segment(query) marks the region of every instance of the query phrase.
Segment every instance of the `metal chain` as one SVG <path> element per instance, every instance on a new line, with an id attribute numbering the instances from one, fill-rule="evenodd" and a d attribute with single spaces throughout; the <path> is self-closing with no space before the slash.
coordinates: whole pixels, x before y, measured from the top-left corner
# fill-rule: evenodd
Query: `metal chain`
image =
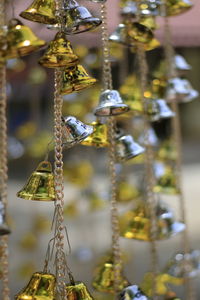
<path id="1" fill-rule="evenodd" d="M 149 141 L 149 136 L 150 122 L 149 122 L 146 110 L 145 99 L 144 95 L 146 90 L 147 84 L 147 80 L 148 68 L 144 48 L 138 44 L 137 51 L 137 56 L 139 67 L 141 94 L 143 108 L 144 114 L 144 123 L 145 143 L 146 147 L 145 158 L 145 174 L 147 205 L 149 210 L 151 227 L 150 229 L 151 243 L 150 241 L 151 253 L 151 264 L 152 264 L 151 268 L 154 275 L 154 281 L 152 289 L 152 299 L 155 300 L 159 298 L 156 294 L 156 276 L 159 270 L 158 263 L 158 255 L 156 239 L 157 231 L 157 226 L 156 209 L 157 203 L 153 189 L 155 185 L 155 179 L 153 167 L 154 155 L 153 149 Z"/>
<path id="2" fill-rule="evenodd" d="M 179 208 L 182 221 L 186 224 L 186 228 L 182 233 L 181 248 L 185 254 L 190 252 L 190 244 L 188 231 L 188 227 L 186 215 L 185 202 L 182 185 L 182 139 L 180 123 L 180 116 L 179 107 L 177 101 L 172 101 L 171 106 L 176 115 L 172 119 L 172 123 L 173 141 L 177 152 L 176 167 L 175 169 L 176 175 L 177 186 L 180 192 L 179 196 Z M 165 39 L 165 56 L 167 68 L 167 79 L 169 79 L 176 76 L 176 71 L 174 65 L 174 57 L 175 53 L 172 44 L 171 36 L 171 32 L 168 18 L 165 17 L 164 29 Z M 185 280 L 185 284 L 186 300 L 195 300 L 196 298 L 194 284 L 194 279 L 188 278 L 187 273 L 187 262 L 185 262 L 185 276 L 184 274 Z M 163 8 L 164 14 L 166 17 L 165 10 L 165 0 L 163 2 Z"/>
<path id="3" fill-rule="evenodd" d="M 120 246 L 119 241 L 120 237 L 119 228 L 118 207 L 117 206 L 117 185 L 116 162 L 116 155 L 115 128 L 115 121 L 114 117 L 110 117 L 108 121 L 108 126 L 109 148 L 109 170 L 110 174 L 111 192 L 111 197 L 110 201 L 111 209 L 111 216 L 112 238 L 112 248 L 113 262 L 114 284 L 114 290 L 116 294 L 119 292 L 119 288 L 121 280 L 122 268 L 122 260 Z"/>
<path id="4" fill-rule="evenodd" d="M 63 227 L 64 219 L 63 213 L 64 205 L 64 190 L 63 167 L 63 157 L 62 138 L 63 134 L 62 123 L 62 111 L 63 99 L 60 93 L 60 84 L 62 77 L 62 71 L 56 68 L 55 73 L 55 82 L 54 105 L 54 127 L 55 149 L 54 176 L 55 184 L 56 199 L 55 206 L 55 213 L 56 219 L 55 223 L 56 255 L 55 264 L 56 268 L 57 288 L 60 295 L 64 299 L 66 295 L 65 283 L 65 264 L 64 241 L 64 225 Z"/>
<path id="5" fill-rule="evenodd" d="M 111 197 L 110 201 L 111 211 L 111 217 L 112 239 L 112 247 L 114 282 L 114 289 L 116 297 L 119 291 L 119 286 L 121 281 L 122 267 L 122 261 L 120 248 L 119 241 L 120 236 L 119 231 L 119 223 L 117 203 L 117 184 L 116 161 L 116 157 L 115 153 L 116 149 L 115 132 L 115 118 L 109 116 L 107 126 L 108 124 L 109 149 L 109 166 L 111 189 Z M 105 2 L 101 6 L 102 30 L 102 39 L 103 61 L 102 79 L 103 81 L 103 90 L 109 89 L 113 89 L 110 57 L 109 42 L 108 28 L 107 19 L 107 7 Z"/>
<path id="6" fill-rule="evenodd" d="M 4 204 L 5 208 L 5 215 L 7 218 L 7 182 L 8 178 L 7 155 L 7 128 L 6 107 L 7 103 L 6 102 L 6 69 L 5 65 L 0 67 L 0 138 L 1 142 L 0 149 L 0 168 L 1 166 L 0 172 L 1 182 L 0 184 L 1 200 Z M 8 253 L 8 236 L 0 236 L 0 242 L 2 254 L 0 258 L 0 263 L 2 270 L 2 300 L 10 300 L 9 276 Z M 5 26 L 5 2 L 6 1 L 2 0 L 0 4 L 0 27 Z"/>
<path id="7" fill-rule="evenodd" d="M 104 4 L 101 4 L 101 11 L 102 27 L 101 25 L 102 31 L 102 48 L 103 52 L 102 55 L 103 59 L 102 74 L 103 88 L 104 90 L 108 89 L 112 89 L 112 75 L 110 58 L 109 39 L 108 29 L 107 18 L 107 8 L 106 3 L 102 3 Z"/>

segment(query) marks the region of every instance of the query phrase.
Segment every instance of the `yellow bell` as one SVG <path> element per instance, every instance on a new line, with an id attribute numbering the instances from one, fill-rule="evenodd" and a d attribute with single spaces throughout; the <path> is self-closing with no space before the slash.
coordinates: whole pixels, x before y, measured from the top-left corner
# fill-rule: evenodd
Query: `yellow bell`
<path id="1" fill-rule="evenodd" d="M 91 294 L 89 292 L 86 286 L 83 282 L 77 282 L 73 285 L 71 284 L 67 284 L 66 287 L 67 300 L 93 300 L 93 298 Z"/>
<path id="2" fill-rule="evenodd" d="M 15 58 L 20 56 L 24 56 L 29 54 L 39 49 L 45 45 L 46 44 L 44 40 L 41 40 L 37 37 L 35 35 L 29 27 L 24 25 L 17 19 L 12 19 L 9 23 L 7 37 L 7 59 Z"/>
<path id="3" fill-rule="evenodd" d="M 58 32 L 55 37 L 53 41 L 51 41 L 47 50 L 44 55 L 40 58 L 39 63 L 45 67 L 51 68 L 64 67 L 70 67 L 74 66 L 78 63 L 78 59 L 77 55 L 74 54 L 72 49 L 71 44 L 65 37 L 65 34 L 62 32 Z"/>
<path id="4" fill-rule="evenodd" d="M 54 300 L 56 299 L 55 294 L 55 289 L 56 279 L 54 275 L 46 273 L 39 272 L 35 272 L 32 276 L 27 286 L 18 294 L 15 297 L 16 300 Z"/>
<path id="5" fill-rule="evenodd" d="M 117 201 L 121 203 L 123 203 L 131 201 L 136 199 L 140 196 L 140 192 L 137 187 L 132 184 L 129 183 L 125 181 L 122 181 L 118 183 L 117 188 Z"/>
<path id="6" fill-rule="evenodd" d="M 140 24 L 144 25 L 150 29 L 152 30 L 156 30 L 158 27 L 158 25 L 157 25 L 155 17 L 151 16 L 147 17 L 144 17 L 140 18 Z"/>
<path id="7" fill-rule="evenodd" d="M 137 22 L 133 22 L 128 30 L 128 33 L 131 38 L 137 42 L 144 43 L 149 43 L 153 38 L 153 33 L 150 28 L 142 24 Z"/>
<path id="8" fill-rule="evenodd" d="M 32 4 L 24 11 L 20 13 L 20 16 L 31 21 L 47 24 L 55 24 L 57 21 L 55 14 L 56 12 L 56 4 L 54 0 L 34 0 Z"/>
<path id="9" fill-rule="evenodd" d="M 180 192 L 177 185 L 177 180 L 176 175 L 173 169 L 170 165 L 165 165 L 161 163 L 157 163 L 159 164 L 155 164 L 155 175 L 157 179 L 157 182 L 154 188 L 154 192 L 156 193 L 160 193 L 174 195 L 179 194 Z"/>
<path id="10" fill-rule="evenodd" d="M 178 279 L 166 273 L 161 273 L 156 276 L 156 294 L 159 295 L 165 295 L 170 292 L 168 285 L 169 284 L 177 285 L 181 285 L 183 282 L 183 280 Z M 146 273 L 140 286 L 147 296 L 151 297 L 152 295 L 152 288 L 154 280 L 154 274 L 149 272 L 150 273 Z"/>
<path id="11" fill-rule="evenodd" d="M 108 137 L 107 126 L 106 124 L 102 124 L 98 122 L 93 122 L 89 125 L 92 125 L 94 129 L 93 133 L 84 140 L 81 144 L 86 146 L 103 147 L 108 147 L 109 145 Z"/>
<path id="12" fill-rule="evenodd" d="M 191 8 L 192 8 L 193 4 L 190 0 L 169 0 L 167 1 L 166 2 L 166 15 L 169 16 L 175 16 L 183 13 L 187 11 Z"/>
<path id="13" fill-rule="evenodd" d="M 61 94 L 63 95 L 68 94 L 82 90 L 88 88 L 93 85 L 96 81 L 96 79 L 88 75 L 86 71 L 82 65 L 77 65 L 77 66 L 69 68 L 66 69 L 63 73 L 63 79 L 61 89 Z"/>
<path id="14" fill-rule="evenodd" d="M 134 239 L 146 241 L 151 241 L 151 226 L 149 210 L 145 202 L 141 202 L 135 209 L 126 212 L 119 218 L 120 224 L 120 234 L 124 237 L 130 239 Z M 156 211 L 157 225 L 156 240 L 166 239 L 186 229 L 184 224 L 179 222 L 174 222 L 173 214 L 167 208 L 158 203 Z"/>
<path id="15" fill-rule="evenodd" d="M 52 168 L 51 163 L 47 161 L 43 161 L 38 165 L 37 170 L 33 172 L 25 186 L 17 194 L 18 197 L 24 199 L 28 200 L 47 201 L 54 201 L 56 197 L 55 193 L 54 184 L 54 176 L 52 172 Z"/>
<path id="16" fill-rule="evenodd" d="M 176 161 L 177 157 L 178 156 L 177 151 L 173 142 L 171 139 L 167 139 L 169 140 L 166 140 L 161 144 L 159 149 L 157 155 L 158 160 L 163 161 Z"/>
<path id="17" fill-rule="evenodd" d="M 114 277 L 114 272 L 113 261 L 112 257 L 109 257 L 105 262 L 98 267 L 96 271 L 96 275 L 93 280 L 93 282 L 92 284 L 95 289 L 100 292 L 113 293 L 114 293 L 114 283 L 113 285 Z M 128 282 L 127 280 L 122 273 L 121 275 L 120 273 L 120 281 L 119 279 L 120 284 L 118 288 L 121 290 L 130 284 Z"/>

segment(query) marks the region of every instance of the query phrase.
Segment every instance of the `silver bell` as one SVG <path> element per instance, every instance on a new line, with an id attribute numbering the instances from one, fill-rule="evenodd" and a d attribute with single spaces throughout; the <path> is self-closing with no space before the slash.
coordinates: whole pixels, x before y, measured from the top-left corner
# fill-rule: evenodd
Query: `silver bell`
<path id="1" fill-rule="evenodd" d="M 123 289 L 119 296 L 119 300 L 150 300 L 140 289 L 137 285 L 133 285 L 129 286 Z"/>
<path id="2" fill-rule="evenodd" d="M 100 96 L 99 105 L 95 108 L 94 113 L 97 116 L 101 116 L 101 117 L 118 115 L 122 114 L 128 111 L 129 110 L 129 106 L 124 103 L 118 91 L 116 90 L 112 90 L 106 89 L 108 90 L 103 91 Z"/>
<path id="3" fill-rule="evenodd" d="M 174 117 L 175 115 L 175 114 L 169 107 L 164 99 L 157 99 L 156 101 L 158 106 L 159 112 L 159 119 L 168 118 Z"/>
<path id="4" fill-rule="evenodd" d="M 120 136 L 120 137 L 116 139 L 116 156 L 118 161 L 128 160 L 141 154 L 145 151 L 145 149 L 137 143 L 136 143 L 131 135 L 123 135 L 125 136 Z"/>
<path id="5" fill-rule="evenodd" d="M 188 64 L 183 56 L 177 54 L 176 56 L 175 54 L 174 60 L 175 66 L 178 71 L 187 71 L 191 70 L 191 66 Z"/>
<path id="6" fill-rule="evenodd" d="M 158 144 L 158 138 L 153 128 L 151 126 L 148 130 L 148 132 L 143 132 L 140 136 L 138 140 L 140 144 L 144 145 L 145 146 L 152 145 L 150 146 L 156 147 Z M 148 140 L 148 144 L 147 142 Z"/>
<path id="7" fill-rule="evenodd" d="M 193 250 L 193 251 L 186 253 L 176 253 L 174 257 L 170 260 L 165 269 L 168 274 L 172 276 L 180 278 L 189 277 L 193 277 L 197 276 L 200 272 L 200 251 L 198 250 Z"/>
<path id="8" fill-rule="evenodd" d="M 63 117 L 63 134 L 64 144 L 74 144 L 82 142 L 85 139 L 90 135 L 93 133 L 93 126 L 87 125 L 83 123 L 77 119 L 73 116 Z"/>
<path id="9" fill-rule="evenodd" d="M 10 232 L 10 228 L 9 230 L 8 226 L 5 221 L 5 209 L 4 205 L 2 201 L 0 201 L 0 236 L 9 234 Z"/>

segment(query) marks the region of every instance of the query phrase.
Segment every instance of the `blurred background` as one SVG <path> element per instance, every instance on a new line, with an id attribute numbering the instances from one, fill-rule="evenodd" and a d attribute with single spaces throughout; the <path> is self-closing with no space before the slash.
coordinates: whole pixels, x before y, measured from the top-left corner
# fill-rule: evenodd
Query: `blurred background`
<path id="1" fill-rule="evenodd" d="M 53 94 L 54 90 L 53 73 L 52 69 L 46 69 L 37 64 L 42 51 L 23 58 L 9 61 L 7 75 L 9 154 L 9 211 L 12 234 L 10 238 L 10 268 L 12 297 L 27 283 L 33 271 L 41 271 L 48 241 L 51 236 L 50 227 L 53 214 L 54 204 L 28 201 L 17 198 L 16 194 L 22 187 L 28 178 L 46 154 L 47 144 L 52 140 L 53 126 Z M 99 259 L 109 251 L 111 242 L 109 203 L 108 157 L 106 149 L 99 149 L 83 146 L 78 146 L 64 151 L 65 185 L 65 218 L 72 250 L 68 261 L 76 279 L 83 281 L 91 287 L 91 282 L 94 268 Z M 191 102 L 180 104 L 181 120 L 181 126 L 183 137 L 183 173 L 184 193 L 186 201 L 186 208 L 191 244 L 191 249 L 200 249 L 199 218 L 200 142 L 199 138 L 200 132 L 200 99 L 198 98 Z M 81 57 L 81 62 L 93 76 L 99 80 L 95 86 L 78 94 L 72 94 L 64 97 L 63 115 L 73 115 L 88 124 L 94 120 L 92 112 L 98 101 L 101 85 L 101 43 L 100 30 L 95 32 L 69 37 L 75 52 Z M 187 74 L 187 78 L 195 89 L 200 92 L 199 80 L 200 76 L 200 25 L 199 18 L 200 2 L 193 0 L 194 6 L 191 10 L 182 15 L 170 18 L 173 42 L 177 54 L 181 54 L 193 68 Z M 144 275 L 150 268 L 149 243 L 127 240 L 121 238 L 121 245 L 124 252 L 125 268 L 125 274 L 131 282 L 139 284 Z M 126 77 L 132 75 L 135 71 L 135 54 L 120 46 L 111 50 L 114 85 L 114 89 L 119 89 L 124 83 Z M 160 264 L 161 270 L 173 254 L 180 250 L 181 244 L 180 237 L 176 236 L 166 241 L 158 242 Z M 113 31 L 119 22 L 118 0 L 108 1 L 109 33 Z M 54 32 L 48 30 L 42 25 L 20 19 L 31 28 L 39 37 L 49 41 L 54 38 Z M 141 173 L 135 165 L 130 163 L 125 165 L 121 171 L 122 177 L 134 182 L 141 179 Z M 150 74 L 156 69 L 163 57 L 163 51 L 161 47 L 147 53 Z M 162 197 L 173 210 L 178 220 L 179 217 L 179 205 L 176 196 L 166 196 Z M 119 120 L 130 133 L 137 137 L 139 133 L 139 126 L 136 117 L 135 126 L 131 128 L 127 121 Z M 27 7 L 30 1 L 16 0 L 14 6 L 16 16 Z M 80 1 L 85 5 L 96 15 L 100 14 L 100 6 L 84 1 Z M 163 21 L 158 19 L 159 29 L 155 32 L 158 39 L 163 43 Z M 157 134 L 161 137 L 166 126 L 165 122 L 154 125 Z M 124 205 L 119 204 L 120 212 L 125 210 Z M 198 288 L 199 277 L 195 281 Z M 49 158 L 53 161 L 52 151 Z M 183 288 L 179 288 L 180 296 Z M 10 10 L 8 6 L 8 16 Z"/>

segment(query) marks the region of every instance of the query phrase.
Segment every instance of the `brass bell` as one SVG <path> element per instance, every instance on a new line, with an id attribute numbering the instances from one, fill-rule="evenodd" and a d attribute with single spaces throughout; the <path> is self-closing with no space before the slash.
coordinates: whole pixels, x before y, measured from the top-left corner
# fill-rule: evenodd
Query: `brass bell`
<path id="1" fill-rule="evenodd" d="M 54 175 L 53 175 L 51 163 L 48 161 L 42 161 L 38 166 L 36 170 L 33 172 L 25 186 L 17 194 L 18 197 L 27 200 L 48 201 L 54 201 L 56 197 L 55 193 L 54 184 Z"/>
<path id="2" fill-rule="evenodd" d="M 15 296 L 15 299 L 18 300 L 54 300 L 56 299 L 55 290 L 56 283 L 56 279 L 54 275 L 47 273 L 37 272 L 32 275 L 32 276 L 27 286 L 19 293 Z"/>
<path id="3" fill-rule="evenodd" d="M 74 144 L 82 142 L 85 139 L 90 135 L 93 133 L 93 127 L 89 125 L 87 125 L 77 119 L 73 116 L 63 117 L 63 126 L 64 144 Z"/>
<path id="4" fill-rule="evenodd" d="M 154 280 L 155 282 L 155 289 L 156 295 L 163 296 L 167 295 L 170 291 L 169 286 L 169 284 L 178 285 L 182 285 L 183 283 L 183 281 L 172 276 L 166 273 L 160 273 L 156 274 L 156 275 L 150 272 L 149 272 L 147 273 L 146 273 L 141 284 L 141 287 L 142 289 L 148 297 L 152 297 L 153 291 L 152 286 L 153 288 Z"/>
<path id="5" fill-rule="evenodd" d="M 165 296 L 164 300 L 181 300 L 174 292 L 170 291 L 165 295 Z"/>
<path id="6" fill-rule="evenodd" d="M 69 0 L 71 1 L 66 1 L 66 3 L 64 3 L 65 16 L 65 25 L 64 30 L 66 34 L 76 34 L 84 32 L 95 29 L 95 28 L 101 24 L 101 20 L 99 18 L 93 17 L 86 7 L 82 6 L 81 6 L 74 0 Z M 46 26 L 50 29 L 54 29 L 58 30 L 58 29 L 60 25 L 58 24 L 54 25 Z"/>
<path id="7" fill-rule="evenodd" d="M 72 49 L 71 44 L 65 37 L 65 34 L 62 32 L 58 32 L 55 37 L 53 41 L 50 42 L 49 46 L 44 55 L 40 58 L 39 62 L 42 66 L 50 68 L 65 67 L 71 67 L 77 65 L 78 61 L 78 57 L 74 53 Z"/>
<path id="8" fill-rule="evenodd" d="M 118 161 L 122 161 L 130 159 L 137 156 L 141 154 L 145 151 L 145 149 L 137 143 L 136 143 L 131 135 L 125 135 L 116 139 L 116 156 Z"/>
<path id="9" fill-rule="evenodd" d="M 166 3 L 166 16 L 175 16 L 183 13 L 187 11 L 191 8 L 192 8 L 193 4 L 190 0 L 168 0 Z"/>
<path id="10" fill-rule="evenodd" d="M 192 278 L 197 276 L 200 272 L 200 251 L 198 250 L 194 250 L 187 253 L 182 253 L 180 252 L 175 254 L 167 264 L 165 268 L 165 271 L 172 276 L 176 277 L 177 278 L 182 278 L 182 279 L 186 277 Z"/>
<path id="11" fill-rule="evenodd" d="M 157 180 L 156 184 L 154 188 L 154 192 L 156 193 L 160 193 L 174 195 L 181 193 L 177 185 L 177 180 L 176 175 L 172 167 L 169 165 L 157 162 L 154 167 L 155 172 L 155 176 Z"/>
<path id="12" fill-rule="evenodd" d="M 97 267 L 95 276 L 93 280 L 92 285 L 94 289 L 100 292 L 110 293 L 114 293 L 114 269 L 112 256 L 106 259 L 106 261 L 102 264 L 101 264 Z M 120 282 L 119 290 L 123 289 L 125 287 L 129 284 L 127 280 L 122 273 L 121 275 L 120 273 L 120 278 L 119 282 Z"/>
<path id="13" fill-rule="evenodd" d="M 119 300 L 150 300 L 142 291 L 139 287 L 140 286 L 134 285 L 130 285 L 132 286 L 129 286 L 123 289 L 121 293 L 119 295 Z"/>
<path id="14" fill-rule="evenodd" d="M 117 184 L 117 201 L 121 203 L 125 203 L 133 200 L 138 199 L 141 193 L 137 187 L 138 186 L 136 186 L 125 181 L 122 181 Z"/>
<path id="15" fill-rule="evenodd" d="M 7 35 L 7 59 L 15 58 L 20 56 L 24 56 L 29 54 L 39 49 L 45 45 L 47 43 L 43 40 L 40 40 L 32 31 L 29 27 L 24 25 L 17 19 L 11 19 L 9 23 Z"/>
<path id="16" fill-rule="evenodd" d="M 10 230 L 6 222 L 5 211 L 5 207 L 3 202 L 1 200 L 0 202 L 0 236 L 7 235 L 10 233 Z"/>
<path id="17" fill-rule="evenodd" d="M 133 22 L 128 30 L 128 33 L 129 35 L 134 41 L 142 43 L 149 43 L 153 38 L 153 33 L 150 28 L 138 22 Z"/>
<path id="18" fill-rule="evenodd" d="M 119 219 L 120 225 L 120 232 L 121 236 L 129 239 L 133 239 L 147 241 L 151 241 L 151 228 L 150 213 L 146 203 L 144 201 L 139 203 L 135 209 L 128 211 L 121 215 Z M 185 225 L 180 222 L 175 222 L 172 212 L 162 204 L 158 202 L 156 209 L 156 218 L 157 222 L 156 231 L 156 240 L 160 240 L 169 238 L 181 232 L 185 229 Z"/>
<path id="19" fill-rule="evenodd" d="M 20 16 L 31 21 L 37 22 L 45 24 L 55 24 L 57 21 L 55 14 L 56 14 L 56 4 L 54 0 L 34 0 L 32 4 L 24 11 L 20 13 Z"/>
<path id="20" fill-rule="evenodd" d="M 122 99 L 118 91 L 116 90 L 111 90 L 107 89 L 101 93 L 98 106 L 95 108 L 94 113 L 97 116 L 103 117 L 107 116 L 111 116 L 118 115 L 122 114 L 128 111 L 129 109 L 128 105 L 125 104 Z"/>
<path id="21" fill-rule="evenodd" d="M 176 161 L 176 160 L 178 156 L 177 151 L 175 147 L 174 143 L 171 139 L 167 139 L 169 140 L 166 140 L 161 144 L 159 149 L 157 155 L 158 160 L 163 161 Z"/>
<path id="22" fill-rule="evenodd" d="M 108 131 L 107 126 L 106 124 L 102 124 L 98 122 L 92 122 L 91 125 L 91 127 L 92 125 L 94 130 L 92 134 L 85 139 L 81 144 L 85 146 L 92 146 L 100 148 L 101 147 L 107 147 L 109 146 L 108 135 Z"/>
<path id="23" fill-rule="evenodd" d="M 93 300 L 93 298 L 91 294 L 89 292 L 85 284 L 81 282 L 77 282 L 73 285 L 71 284 L 67 284 L 66 287 L 67 300 Z"/>
<path id="24" fill-rule="evenodd" d="M 62 95 L 68 94 L 82 90 L 88 88 L 93 85 L 96 81 L 96 79 L 88 75 L 88 74 L 82 65 L 76 65 L 78 66 L 67 68 L 63 73 L 63 78 L 62 82 L 61 91 L 60 91 Z"/>

